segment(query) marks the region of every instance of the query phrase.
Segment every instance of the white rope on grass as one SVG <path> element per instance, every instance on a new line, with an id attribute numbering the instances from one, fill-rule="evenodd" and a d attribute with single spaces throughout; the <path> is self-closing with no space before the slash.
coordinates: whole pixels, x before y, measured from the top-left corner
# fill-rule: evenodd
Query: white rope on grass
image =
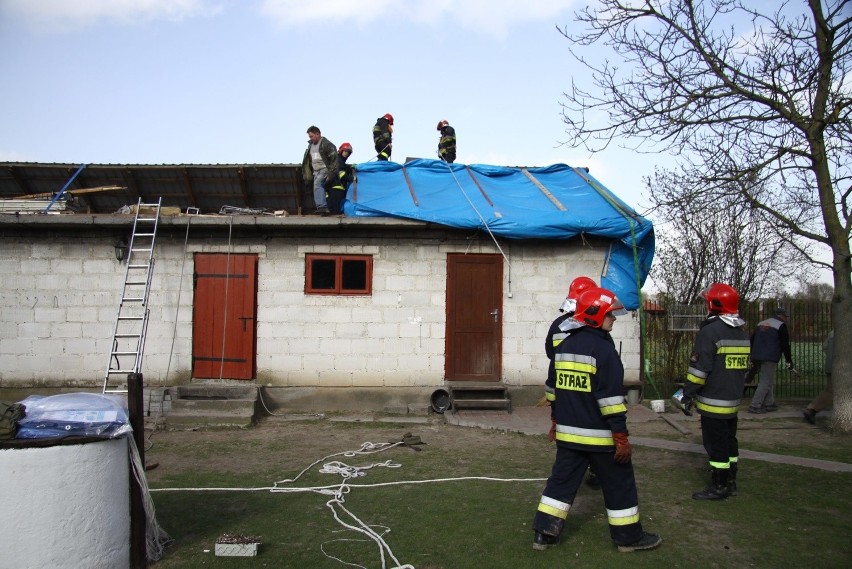
<path id="1" fill-rule="evenodd" d="M 340 484 L 322 486 L 302 487 L 282 486 L 296 481 L 316 465 L 331 458 L 342 456 L 351 457 L 373 454 L 404 444 L 402 441 L 394 443 L 378 443 L 364 442 L 358 450 L 335 453 L 322 458 L 312 463 L 293 478 L 278 481 L 271 487 L 241 488 L 171 488 L 150 489 L 151 492 L 246 492 L 301 493 L 309 492 L 331 497 L 326 503 L 336 521 L 346 529 L 363 534 L 377 544 L 382 562 L 382 569 L 414 569 L 412 564 L 401 565 L 384 538 L 391 530 L 384 526 L 370 526 L 361 521 L 357 516 L 344 506 L 345 496 L 354 488 L 374 488 L 391 486 L 477 480 L 496 482 L 542 482 L 547 478 L 526 478 L 510 479 L 480 476 L 454 477 L 365 484 L 350 484 L 349 480 L 366 476 L 366 471 L 375 467 L 400 468 L 401 465 L 390 460 L 361 467 L 351 466 L 337 460 L 325 463 L 318 472 L 325 474 L 337 474 L 343 478 Z M 349 566 L 365 569 L 363 566 L 345 561 L 326 552 L 325 543 L 320 545 L 322 553 L 327 557 Z M 341 519 L 340 512 L 345 513 L 351 520 L 351 524 Z M 350 541 L 365 541 L 350 539 L 337 539 L 326 543 Z M 386 554 L 395 565 L 391 568 L 387 567 Z M 381 528 L 385 530 L 380 533 L 374 528 Z"/>

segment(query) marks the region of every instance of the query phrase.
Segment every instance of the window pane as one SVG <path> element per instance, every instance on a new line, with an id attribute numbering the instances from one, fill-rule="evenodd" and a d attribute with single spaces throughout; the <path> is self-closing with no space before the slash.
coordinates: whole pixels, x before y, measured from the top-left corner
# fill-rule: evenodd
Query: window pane
<path id="1" fill-rule="evenodd" d="M 311 262 L 311 289 L 331 290 L 335 290 L 335 271 L 336 263 L 334 259 L 313 259 Z"/>
<path id="2" fill-rule="evenodd" d="M 367 263 L 363 260 L 343 260 L 342 269 L 342 290 L 349 290 L 364 291 L 367 287 Z"/>

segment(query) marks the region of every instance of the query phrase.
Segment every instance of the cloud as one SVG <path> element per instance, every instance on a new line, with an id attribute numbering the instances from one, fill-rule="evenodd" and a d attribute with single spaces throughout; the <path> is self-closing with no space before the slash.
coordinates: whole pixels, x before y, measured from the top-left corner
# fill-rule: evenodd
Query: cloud
<path id="1" fill-rule="evenodd" d="M 407 0 L 403 2 L 391 0 L 323 0 L 319 2 L 306 2 L 302 0 L 260 0 L 261 11 L 285 28 L 311 23 L 330 23 L 351 22 L 361 24 L 374 23 L 389 26 L 404 23 L 416 23 L 432 25 L 453 21 L 462 27 L 485 34 L 503 36 L 512 25 L 531 21 L 552 20 L 560 14 L 578 5 L 578 0 L 478 0 Z"/>
<path id="2" fill-rule="evenodd" d="M 126 25 L 134 25 L 156 20 L 177 21 L 195 17 L 212 15 L 221 12 L 220 0 L 28 0 L 3 0 L 0 10 L 4 17 L 22 20 L 31 28 L 43 31 L 70 31 L 88 27 L 104 21 Z"/>

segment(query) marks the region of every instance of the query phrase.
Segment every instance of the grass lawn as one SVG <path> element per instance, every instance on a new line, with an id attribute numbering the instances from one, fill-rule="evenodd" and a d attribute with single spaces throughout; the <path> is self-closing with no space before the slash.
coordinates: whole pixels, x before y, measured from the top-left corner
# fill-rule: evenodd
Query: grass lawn
<path id="1" fill-rule="evenodd" d="M 268 419 L 245 431 L 155 432 L 146 456 L 148 464 L 159 463 L 148 475 L 150 488 L 266 488 L 296 475 L 314 461 L 334 453 L 357 449 L 365 442 L 387 442 L 409 431 L 423 438 L 422 452 L 402 447 L 367 456 L 331 457 L 354 467 L 390 461 L 399 468 L 375 467 L 353 480 L 343 506 L 381 534 L 399 563 L 423 569 L 497 569 L 585 567 L 674 567 L 837 568 L 850 566 L 852 525 L 852 474 L 740 459 L 739 497 L 712 503 L 693 501 L 689 495 L 707 483 L 706 456 L 634 446 L 634 465 L 638 482 L 644 529 L 663 535 L 660 549 L 629 554 L 618 553 L 609 540 L 601 492 L 583 486 L 575 501 L 560 545 L 545 552 L 533 551 L 531 523 L 543 484 L 552 464 L 555 448 L 543 437 L 459 427 L 433 422 L 424 425 L 314 421 L 287 422 Z M 367 569 L 383 567 L 379 546 L 339 524 L 327 504 L 331 497 L 315 493 L 154 491 L 158 522 L 174 540 L 155 568 L 224 567 L 327 568 L 348 567 L 331 556 Z M 741 447 L 775 453 L 806 451 L 813 446 L 824 449 L 819 458 L 852 462 L 852 440 L 792 421 L 777 421 L 778 428 L 742 431 Z M 214 541 L 224 533 L 259 536 L 262 543 L 258 557 L 230 558 L 213 556 Z M 319 473 L 320 463 L 290 487 L 340 485 L 340 475 Z M 448 478 L 455 477 L 489 477 L 532 481 L 463 480 L 360 488 L 356 485 Z M 354 521 L 338 507 L 340 517 L 350 525 Z M 636 426 L 633 435 L 653 436 Z M 385 549 L 386 567 L 396 566 Z"/>

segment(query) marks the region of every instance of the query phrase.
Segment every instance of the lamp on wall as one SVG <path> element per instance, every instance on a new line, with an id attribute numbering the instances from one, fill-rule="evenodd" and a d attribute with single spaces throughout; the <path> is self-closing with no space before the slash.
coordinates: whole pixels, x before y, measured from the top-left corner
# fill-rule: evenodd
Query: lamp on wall
<path id="1" fill-rule="evenodd" d="M 125 239 L 122 235 L 116 242 L 114 246 L 114 251 L 116 260 L 120 262 L 123 261 L 126 255 L 128 247 Z"/>

